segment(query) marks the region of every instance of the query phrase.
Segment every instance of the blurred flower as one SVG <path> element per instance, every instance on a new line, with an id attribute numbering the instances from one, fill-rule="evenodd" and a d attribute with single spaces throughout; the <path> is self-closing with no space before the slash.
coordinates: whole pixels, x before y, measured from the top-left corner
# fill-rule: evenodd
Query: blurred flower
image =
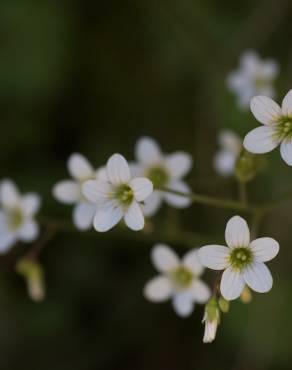
<path id="1" fill-rule="evenodd" d="M 96 206 L 86 200 L 83 196 L 81 190 L 82 184 L 87 180 L 96 178 L 96 173 L 94 169 L 88 161 L 83 155 L 77 153 L 71 155 L 68 160 L 68 170 L 73 180 L 64 180 L 56 184 L 53 189 L 53 196 L 60 202 L 66 204 L 74 204 L 75 206 L 73 212 L 73 224 L 80 230 L 87 230 L 92 226 L 93 218 L 96 211 Z"/>
<path id="2" fill-rule="evenodd" d="M 270 152 L 280 144 L 280 151 L 282 159 L 290 166 L 292 166 L 292 90 L 290 90 L 283 99 L 281 107 L 270 98 L 263 96 L 257 96 L 252 99 L 250 107 L 253 114 L 258 121 L 264 125 L 252 130 L 252 131 L 247 134 L 244 140 L 244 147 L 249 151 L 253 153 L 260 154 Z"/>
<path id="3" fill-rule="evenodd" d="M 241 108 L 247 108 L 252 97 L 259 94 L 265 95 L 270 97 L 274 97 L 275 93 L 273 86 L 273 82 L 277 75 L 279 70 L 278 65 L 274 60 L 270 59 L 262 60 L 255 51 L 250 50 L 243 53 L 240 59 L 240 65 L 238 69 L 230 73 L 227 79 L 227 84 L 230 90 L 236 94 L 238 99 L 238 103 Z"/>
<path id="4" fill-rule="evenodd" d="M 38 237 L 39 231 L 39 227 L 34 218 L 40 207 L 41 201 L 39 196 L 35 193 L 28 193 L 22 196 L 19 192 L 13 181 L 9 180 L 5 180 L 1 182 L 0 189 L 0 253 L 4 253 L 18 241 L 27 242 L 32 242 Z"/>
<path id="5" fill-rule="evenodd" d="M 234 174 L 236 162 L 242 149 L 242 141 L 238 135 L 234 132 L 226 129 L 227 130 L 222 130 L 219 134 L 218 140 L 220 148 L 216 154 L 214 160 L 214 165 L 215 169 L 220 175 L 225 176 L 229 176 Z"/>
<path id="6" fill-rule="evenodd" d="M 210 299 L 206 305 L 205 310 L 204 316 L 202 322 L 205 323 L 205 328 L 203 340 L 204 343 L 209 343 L 213 342 L 216 336 L 217 328 L 220 322 L 220 312 L 216 298 L 215 299 L 214 297 Z"/>
<path id="7" fill-rule="evenodd" d="M 132 178 L 129 166 L 124 157 L 119 154 L 113 154 L 107 162 L 106 173 L 103 177 L 97 180 L 90 180 L 85 182 L 82 187 L 83 195 L 91 202 L 97 204 L 97 210 L 95 214 L 93 223 L 96 230 L 100 232 L 104 232 L 114 227 L 123 217 L 127 226 L 131 229 L 136 231 L 144 228 L 144 218 L 142 210 L 142 202 L 153 192 L 153 185 L 151 181 L 145 178 L 141 177 Z"/>
<path id="8" fill-rule="evenodd" d="M 191 200 L 187 197 L 176 195 L 158 190 L 164 188 L 186 193 L 190 193 L 191 191 L 190 187 L 181 179 L 190 171 L 192 164 L 192 159 L 190 155 L 181 151 L 166 155 L 162 153 L 156 141 L 148 137 L 143 137 L 138 140 L 135 151 L 137 163 L 132 164 L 132 169 L 135 174 L 149 178 L 152 182 L 154 186 L 154 190 L 152 194 L 145 202 L 144 214 L 149 217 L 155 214 L 160 207 L 163 200 L 170 205 L 177 208 L 185 208 L 191 204 Z"/>
<path id="9" fill-rule="evenodd" d="M 199 258 L 202 264 L 207 267 L 216 270 L 225 270 L 223 273 L 220 286 L 221 293 L 226 300 L 233 300 L 239 297 L 243 290 L 246 284 L 255 291 L 261 293 L 267 292 L 272 288 L 273 280 L 270 271 L 263 262 L 269 261 L 275 257 L 279 250 L 279 246 L 278 242 L 271 238 L 266 237 L 257 239 L 250 243 L 250 232 L 247 224 L 245 220 L 238 216 L 234 216 L 228 221 L 225 233 L 225 237 L 228 247 L 220 245 L 210 245 L 200 248 L 199 253 Z"/>
<path id="10" fill-rule="evenodd" d="M 206 302 L 210 296 L 210 291 L 208 286 L 199 278 L 202 274 L 204 270 L 197 257 L 197 250 L 192 250 L 185 255 L 181 262 L 175 252 L 165 245 L 158 244 L 153 249 L 151 255 L 152 263 L 161 274 L 150 280 L 146 285 L 144 289 L 144 294 L 146 298 L 152 302 L 159 303 L 171 298 L 174 310 L 180 317 L 188 317 L 193 311 L 195 302 L 202 304 Z"/>

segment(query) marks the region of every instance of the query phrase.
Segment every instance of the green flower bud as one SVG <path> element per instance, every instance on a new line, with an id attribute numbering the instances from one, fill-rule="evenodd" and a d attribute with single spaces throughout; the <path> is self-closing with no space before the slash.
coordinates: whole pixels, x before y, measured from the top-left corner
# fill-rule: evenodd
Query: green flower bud
<path id="1" fill-rule="evenodd" d="M 248 182 L 252 180 L 264 166 L 264 161 L 262 157 L 263 156 L 256 155 L 247 151 L 243 149 L 240 154 L 236 162 L 235 167 L 235 175 L 239 182 Z"/>
<path id="2" fill-rule="evenodd" d="M 221 296 L 219 299 L 218 303 L 219 305 L 220 310 L 224 313 L 228 313 L 229 311 L 230 306 L 230 302 L 226 300 Z"/>

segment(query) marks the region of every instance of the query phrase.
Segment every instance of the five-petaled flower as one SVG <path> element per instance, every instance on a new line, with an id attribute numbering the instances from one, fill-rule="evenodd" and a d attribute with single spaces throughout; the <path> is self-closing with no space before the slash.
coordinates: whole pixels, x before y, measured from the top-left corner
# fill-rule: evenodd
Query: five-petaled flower
<path id="1" fill-rule="evenodd" d="M 96 211 L 96 206 L 86 200 L 82 194 L 81 189 L 83 183 L 90 179 L 96 178 L 97 173 L 86 158 L 82 154 L 75 153 L 70 156 L 68 160 L 68 171 L 74 180 L 64 180 L 56 184 L 53 189 L 53 196 L 59 201 L 66 204 L 74 204 L 75 206 L 73 212 L 73 224 L 80 230 L 88 230 L 92 225 L 93 218 Z"/>
<path id="2" fill-rule="evenodd" d="M 192 158 L 188 153 L 180 151 L 167 155 L 162 153 L 157 142 L 151 138 L 147 137 L 143 137 L 137 141 L 135 151 L 137 163 L 132 164 L 132 168 L 134 173 L 141 176 L 144 176 L 152 181 L 154 187 L 154 191 L 151 195 L 145 202 L 144 214 L 147 216 L 153 216 L 160 207 L 163 200 L 168 204 L 177 208 L 185 208 L 191 204 L 189 197 L 177 195 L 167 192 L 162 191 L 163 188 L 167 188 L 176 191 L 187 193 L 191 192 L 190 187 L 181 179 L 190 171 L 192 164 Z"/>
<path id="3" fill-rule="evenodd" d="M 180 260 L 176 254 L 168 246 L 159 244 L 153 247 L 151 255 L 152 263 L 161 274 L 148 282 L 144 289 L 144 295 L 149 301 L 157 303 L 162 302 L 171 298 L 174 310 L 180 317 L 188 317 L 192 312 L 196 302 L 202 304 L 206 302 L 210 296 L 210 292 L 209 288 L 200 278 L 204 269 L 200 262 L 199 262 L 196 249 L 190 251 Z"/>
<path id="4" fill-rule="evenodd" d="M 247 224 L 245 220 L 238 216 L 234 216 L 228 222 L 226 227 L 225 236 L 226 242 L 228 247 L 220 245 L 208 245 L 199 249 L 199 259 L 204 266 L 215 270 L 224 270 L 221 281 L 220 288 L 222 296 L 228 300 L 233 300 L 239 297 L 246 284 L 255 291 L 261 293 L 267 292 L 272 288 L 273 280 L 270 271 L 263 262 L 269 261 L 275 257 L 279 250 L 279 243 L 272 238 L 266 237 L 256 239 L 250 243 L 250 232 Z"/>
<path id="5" fill-rule="evenodd" d="M 255 51 L 245 51 L 240 58 L 240 67 L 236 70 L 230 73 L 227 80 L 227 84 L 230 90 L 236 94 L 238 99 L 238 103 L 241 108 L 247 108 L 252 97 L 259 94 L 274 97 L 275 93 L 273 83 L 278 73 L 278 65 L 274 60 L 270 59 L 262 60 Z"/>
<path id="6" fill-rule="evenodd" d="M 41 201 L 39 196 L 35 193 L 29 193 L 22 195 L 19 192 L 15 184 L 10 180 L 3 180 L 0 186 L 0 206 L 1 204 L 0 213 L 0 253 L 4 253 L 8 250 L 18 241 L 26 242 L 28 243 L 33 241 L 39 236 L 39 226 L 34 218 L 40 207 Z"/>
<path id="7" fill-rule="evenodd" d="M 87 200 L 97 205 L 97 210 L 94 217 L 93 224 L 96 230 L 100 232 L 104 232 L 114 227 L 123 217 L 127 226 L 131 229 L 137 231 L 143 229 L 144 225 L 143 203 L 153 191 L 153 184 L 149 179 L 141 177 L 132 178 L 129 166 L 124 157 L 119 154 L 114 154 L 109 159 L 106 166 L 105 172 L 100 179 L 87 181 L 83 184 L 82 189 L 83 194 Z"/>
<path id="8" fill-rule="evenodd" d="M 244 147 L 250 152 L 258 154 L 270 152 L 280 144 L 280 151 L 282 158 L 288 165 L 292 166 L 292 90 L 290 90 L 284 98 L 281 107 L 271 99 L 265 96 L 257 96 L 253 98 L 250 105 L 252 113 L 259 122 L 264 125 L 255 129 L 254 129 L 245 136 L 244 143 Z"/>

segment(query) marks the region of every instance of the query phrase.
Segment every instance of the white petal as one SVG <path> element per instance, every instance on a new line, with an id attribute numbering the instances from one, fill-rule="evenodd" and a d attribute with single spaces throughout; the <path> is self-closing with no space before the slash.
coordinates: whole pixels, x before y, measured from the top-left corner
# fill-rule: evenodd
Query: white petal
<path id="1" fill-rule="evenodd" d="M 151 181 L 146 178 L 140 177 L 133 179 L 130 182 L 130 186 L 133 190 L 136 201 L 140 202 L 145 200 L 153 191 L 153 185 Z"/>
<path id="2" fill-rule="evenodd" d="M 113 154 L 109 159 L 107 163 L 107 175 L 111 183 L 117 185 L 125 183 L 127 183 L 130 181 L 131 177 L 129 166 L 126 160 L 122 155 L 118 154 Z"/>
<path id="3" fill-rule="evenodd" d="M 87 200 L 93 203 L 101 204 L 108 200 L 112 195 L 113 190 L 113 186 L 108 182 L 103 180 L 87 180 L 82 186 L 82 193 Z"/>
<path id="4" fill-rule="evenodd" d="M 200 262 L 198 254 L 198 249 L 194 249 L 192 250 L 191 250 L 185 254 L 182 260 L 183 265 L 185 266 L 193 272 L 196 276 L 200 276 L 202 273 L 204 269 L 204 268 Z"/>
<path id="5" fill-rule="evenodd" d="M 9 208 L 13 208 L 18 206 L 20 202 L 20 195 L 18 190 L 14 182 L 10 180 L 5 180 L 1 182 L 0 191 L 0 201 L 3 206 Z"/>
<path id="6" fill-rule="evenodd" d="M 233 300 L 239 297 L 245 285 L 244 278 L 243 280 L 243 275 L 241 272 L 235 271 L 230 267 L 228 267 L 223 273 L 220 286 L 220 290 L 223 297 L 227 300 Z"/>
<path id="7" fill-rule="evenodd" d="M 234 170 L 235 164 L 237 157 L 231 152 L 226 150 L 222 150 L 217 153 L 214 158 L 214 167 L 217 173 L 221 175 L 222 176 L 229 176 L 233 174 L 234 174 Z"/>
<path id="8" fill-rule="evenodd" d="M 166 166 L 170 175 L 173 179 L 179 179 L 187 174 L 191 169 L 193 162 L 192 158 L 188 153 L 182 152 L 176 152 L 174 153 L 166 156 Z"/>
<path id="9" fill-rule="evenodd" d="M 279 71 L 279 67 L 278 63 L 271 59 L 267 59 L 262 63 L 261 70 L 261 76 L 268 80 L 266 81 L 271 81 L 275 78 Z M 269 96 L 268 94 L 267 96 Z"/>
<path id="10" fill-rule="evenodd" d="M 126 212 L 124 218 L 124 220 L 127 226 L 134 231 L 138 231 L 143 229 L 145 223 L 141 205 L 139 204 L 135 201 L 134 200 Z"/>
<path id="11" fill-rule="evenodd" d="M 149 281 L 146 285 L 144 289 L 144 295 L 149 301 L 154 302 L 161 302 L 166 300 L 169 299 L 172 293 L 172 286 L 170 281 L 167 277 L 163 276 L 157 276 Z"/>
<path id="12" fill-rule="evenodd" d="M 263 237 L 255 240 L 251 242 L 250 247 L 256 260 L 261 262 L 265 262 L 268 261 L 272 259 L 278 254 L 279 250 L 279 243 L 275 240 L 271 238 L 267 237 Z"/>
<path id="13" fill-rule="evenodd" d="M 282 113 L 284 116 L 288 116 L 291 117 L 292 115 L 292 88 L 286 95 L 283 100 L 282 105 Z"/>
<path id="14" fill-rule="evenodd" d="M 33 220 L 28 220 L 18 231 L 17 233 L 20 240 L 24 242 L 31 242 L 35 240 L 38 237 L 39 233 L 39 225 Z"/>
<path id="15" fill-rule="evenodd" d="M 270 125 L 275 123 L 281 115 L 282 114 L 280 106 L 270 98 L 260 95 L 252 98 L 250 105 L 250 108 L 253 114 L 257 120 L 261 123 L 265 125 Z"/>
<path id="16" fill-rule="evenodd" d="M 180 263 L 179 259 L 175 252 L 168 246 L 163 244 L 158 244 L 153 247 L 153 248 L 151 252 L 151 258 L 152 262 L 156 269 L 160 272 L 170 272 L 174 270 L 179 267 Z"/>
<path id="17" fill-rule="evenodd" d="M 53 194 L 54 196 L 59 202 L 67 204 L 71 204 L 75 203 L 80 200 L 81 196 L 81 190 L 80 185 L 75 182 L 76 181 L 69 180 L 65 180 L 56 184 L 53 189 Z"/>
<path id="18" fill-rule="evenodd" d="M 242 218 L 238 216 L 233 216 L 228 222 L 226 226 L 225 235 L 225 239 L 227 244 L 230 248 L 241 247 L 245 247 L 249 245 L 250 241 L 250 233 L 249 228 L 245 220 Z"/>
<path id="19" fill-rule="evenodd" d="M 0 235 L 0 254 L 5 253 L 16 243 L 16 238 L 14 234 L 6 232 L 5 233 L 1 232 Z"/>
<path id="20" fill-rule="evenodd" d="M 226 129 L 225 129 L 220 132 L 218 139 L 219 145 L 224 149 L 229 152 L 234 154 L 234 156 L 236 156 L 240 153 L 242 146 L 242 141 L 240 137 L 234 132 L 230 130 Z"/>
<path id="21" fill-rule="evenodd" d="M 106 166 L 104 166 L 97 169 L 97 171 L 95 173 L 95 178 L 98 180 L 108 181 L 107 170 Z"/>
<path id="22" fill-rule="evenodd" d="M 93 224 L 95 229 L 99 232 L 105 232 L 111 229 L 112 228 L 122 219 L 123 215 L 123 210 L 116 203 L 112 201 L 113 202 L 109 202 L 105 205 L 97 210 L 96 215 L 95 213 Z"/>
<path id="23" fill-rule="evenodd" d="M 138 140 L 135 150 L 135 155 L 138 161 L 143 164 L 147 165 L 151 165 L 160 163 L 162 161 L 163 157 L 161 152 L 159 146 L 156 141 L 149 137 L 145 136 Z"/>
<path id="24" fill-rule="evenodd" d="M 224 246 L 218 245 L 208 245 L 200 248 L 198 252 L 198 256 L 200 261 L 202 265 L 211 269 L 217 270 L 221 270 L 227 267 L 229 263 L 228 261 L 230 252 L 228 248 Z"/>
<path id="25" fill-rule="evenodd" d="M 139 164 L 140 163 L 133 162 L 129 162 L 130 171 L 132 176 L 132 178 L 140 177 L 142 176 L 143 178 L 145 170 L 144 166 Z"/>
<path id="26" fill-rule="evenodd" d="M 199 279 L 195 279 L 191 287 L 191 294 L 194 300 L 199 303 L 202 304 L 206 302 L 210 297 L 211 295 L 211 291 L 207 284 L 205 283 L 201 280 Z"/>
<path id="27" fill-rule="evenodd" d="M 189 196 L 185 196 L 175 195 L 169 192 L 163 192 L 163 196 L 166 202 L 167 203 L 172 206 L 176 208 L 185 208 L 191 205 L 192 201 Z M 185 183 L 183 181 L 177 180 L 172 180 L 167 187 L 172 190 L 173 190 L 188 194 L 191 194 L 191 190 L 189 186 Z"/>
<path id="28" fill-rule="evenodd" d="M 30 216 L 35 215 L 38 211 L 40 207 L 41 203 L 41 199 L 39 195 L 34 193 L 30 193 L 23 196 L 21 201 L 22 205 L 22 208 L 25 214 L 25 215 Z"/>
<path id="29" fill-rule="evenodd" d="M 160 191 L 155 191 L 144 201 L 143 212 L 145 216 L 150 217 L 152 216 L 158 211 L 161 206 L 162 200 L 162 196 Z"/>
<path id="30" fill-rule="evenodd" d="M 268 292 L 272 287 L 273 283 L 273 279 L 271 274 L 269 270 L 265 264 L 261 262 L 254 262 L 251 266 L 247 267 L 244 272 L 244 279 L 247 285 L 252 289 L 257 292 L 261 293 Z"/>
<path id="31" fill-rule="evenodd" d="M 68 170 L 71 176 L 75 179 L 82 182 L 83 181 L 87 180 L 93 177 L 94 173 L 94 169 L 93 168 L 87 159 L 82 155 L 78 153 L 73 153 L 70 157 L 68 161 Z"/>
<path id="32" fill-rule="evenodd" d="M 249 74 L 253 74 L 258 68 L 258 66 L 260 62 L 258 54 L 255 51 L 251 50 L 247 50 L 241 55 L 240 60 L 240 64 L 243 69 Z"/>
<path id="33" fill-rule="evenodd" d="M 194 304 L 189 294 L 180 293 L 174 296 L 172 301 L 173 307 L 176 313 L 181 317 L 189 317 L 192 312 L 194 308 Z"/>
<path id="34" fill-rule="evenodd" d="M 281 156 L 284 161 L 290 166 L 292 166 L 292 140 L 285 140 L 281 143 L 280 150 Z"/>
<path id="35" fill-rule="evenodd" d="M 73 221 L 75 226 L 80 230 L 87 230 L 91 228 L 93 224 L 93 219 L 97 209 L 96 205 L 94 205 L 87 203 L 80 203 L 75 206 L 73 212 Z"/>
<path id="36" fill-rule="evenodd" d="M 243 144 L 246 149 L 251 152 L 256 154 L 260 154 L 267 153 L 271 151 L 279 145 L 280 139 L 277 137 L 275 127 L 262 126 L 257 128 L 256 128 L 251 131 L 245 136 Z"/>

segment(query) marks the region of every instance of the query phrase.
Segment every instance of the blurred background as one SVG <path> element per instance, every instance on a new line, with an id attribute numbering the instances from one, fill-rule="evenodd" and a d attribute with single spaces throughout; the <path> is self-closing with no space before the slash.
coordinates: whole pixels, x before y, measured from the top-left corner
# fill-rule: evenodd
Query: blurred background
<path id="1" fill-rule="evenodd" d="M 239 111 L 234 95 L 226 89 L 226 77 L 237 65 L 242 52 L 252 47 L 264 57 L 272 57 L 280 63 L 280 74 L 275 84 L 279 101 L 292 85 L 292 0 L 221 0 L 126 0 L 122 1 L 50 0 L 0 0 L 1 53 L 0 64 L 0 98 L 1 110 L 0 159 L 1 177 L 12 177 L 23 191 L 35 190 L 43 195 L 42 217 L 71 220 L 71 208 L 57 203 L 51 196 L 52 185 L 67 176 L 66 161 L 71 152 L 81 152 L 99 168 L 114 151 L 132 159 L 136 140 L 143 135 L 149 135 L 158 140 L 165 151 L 186 150 L 194 156 L 194 169 L 187 180 L 198 193 L 237 198 L 237 189 L 234 179 L 220 179 L 214 171 L 212 163 L 217 147 L 217 135 L 220 128 L 232 128 L 242 136 L 257 124 L 249 111 Z M 14 270 L 16 259 L 30 246 L 19 246 L 0 259 L 0 365 L 1 369 L 20 370 L 120 370 L 271 369 L 291 369 L 292 354 L 291 350 L 292 304 L 291 197 L 265 218 L 260 230 L 260 235 L 268 235 L 281 241 L 281 254 L 270 264 L 274 278 L 274 288 L 268 295 L 255 295 L 252 304 L 233 303 L 229 314 L 223 317 L 216 341 L 210 345 L 203 345 L 202 306 L 188 319 L 177 318 L 169 303 L 157 305 L 147 302 L 141 293 L 145 282 L 156 273 L 150 262 L 149 253 L 154 242 L 168 242 L 182 255 L 190 246 L 197 247 L 203 242 L 222 242 L 225 223 L 234 213 L 197 205 L 178 213 L 165 207 L 153 220 L 153 233 L 111 232 L 104 235 L 71 231 L 59 233 L 42 252 L 41 259 L 46 271 L 47 297 L 43 303 L 33 303 L 27 296 L 24 283 Z M 279 151 L 266 155 L 270 162 L 265 172 L 249 185 L 249 198 L 262 203 L 280 197 L 292 187 L 292 171 L 280 158 Z M 198 240 L 188 244 L 166 237 L 172 222 L 198 235 Z M 208 271 L 206 278 L 211 283 L 215 275 Z"/>

